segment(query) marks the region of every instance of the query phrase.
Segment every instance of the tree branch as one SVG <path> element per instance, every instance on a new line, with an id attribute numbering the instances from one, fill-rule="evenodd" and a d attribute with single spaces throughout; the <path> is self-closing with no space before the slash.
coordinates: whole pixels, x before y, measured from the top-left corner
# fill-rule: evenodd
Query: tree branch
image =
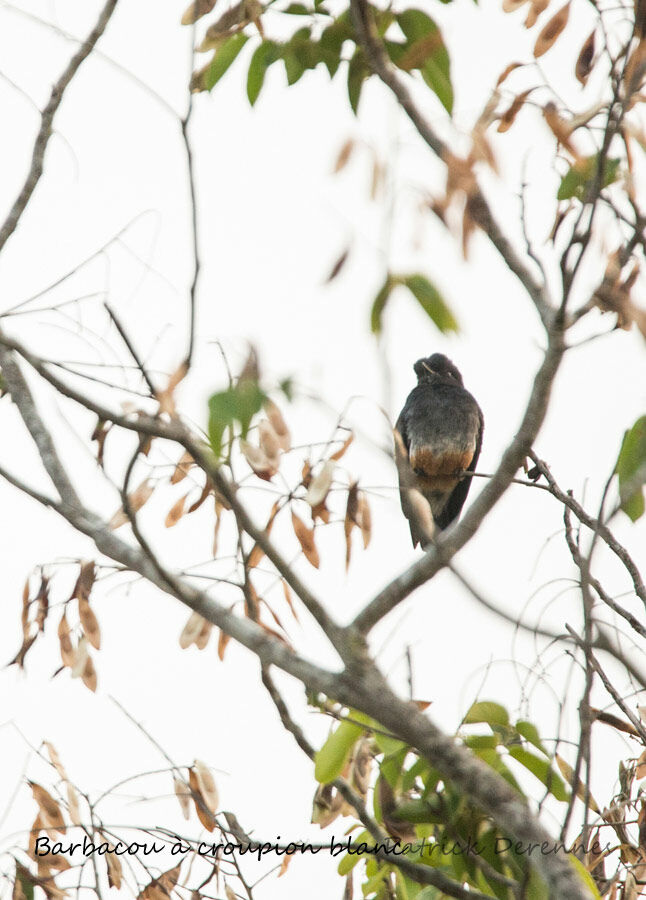
<path id="1" fill-rule="evenodd" d="M 107 0 L 94 27 L 83 44 L 79 48 L 52 89 L 49 100 L 41 115 L 41 124 L 34 144 L 30 168 L 23 186 L 0 230 L 0 252 L 17 227 L 21 217 L 29 202 L 43 172 L 45 151 L 52 134 L 53 121 L 67 88 L 82 64 L 89 55 L 104 32 L 117 4 L 118 0 Z"/>

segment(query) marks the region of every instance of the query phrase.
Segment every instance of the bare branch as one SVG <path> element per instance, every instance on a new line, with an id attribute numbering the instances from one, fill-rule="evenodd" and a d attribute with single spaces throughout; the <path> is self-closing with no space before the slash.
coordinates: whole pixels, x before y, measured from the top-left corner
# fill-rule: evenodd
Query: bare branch
<path id="1" fill-rule="evenodd" d="M 118 0 L 107 0 L 92 31 L 71 59 L 66 68 L 52 89 L 49 100 L 41 116 L 41 125 L 34 144 L 30 168 L 23 186 L 0 230 L 0 253 L 15 230 L 43 172 L 45 152 L 52 133 L 53 121 L 67 88 L 82 64 L 89 55 L 104 32 L 117 4 Z"/>
<path id="2" fill-rule="evenodd" d="M 42 419 L 38 412 L 29 387 L 16 361 L 14 353 L 0 342 L 0 364 L 5 382 L 29 432 L 36 445 L 46 471 L 56 488 L 63 503 L 69 507 L 79 506 L 80 501 L 64 467 L 61 462 L 49 432 L 45 429 Z"/>

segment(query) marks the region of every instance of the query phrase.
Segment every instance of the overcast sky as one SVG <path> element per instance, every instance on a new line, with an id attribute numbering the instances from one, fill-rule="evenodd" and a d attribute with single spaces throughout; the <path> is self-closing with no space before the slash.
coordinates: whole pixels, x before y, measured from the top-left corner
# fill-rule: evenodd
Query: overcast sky
<path id="1" fill-rule="evenodd" d="M 480 470 L 491 473 L 517 428 L 541 357 L 543 334 L 530 300 L 478 235 L 466 263 L 451 235 L 417 209 L 425 193 L 441 192 L 443 168 L 426 151 L 383 87 L 368 83 L 357 120 L 348 108 L 342 71 L 332 83 L 323 69 L 308 73 L 288 91 L 282 69 L 272 68 L 255 109 L 247 104 L 244 53 L 211 95 L 196 95 L 191 132 L 196 158 L 201 256 L 197 364 L 178 394 L 182 409 L 197 425 L 205 425 L 208 395 L 226 383 L 216 340 L 222 341 L 233 367 L 240 367 L 249 340 L 256 345 L 268 384 L 291 375 L 299 387 L 295 403 L 283 408 L 297 444 L 326 440 L 339 411 L 352 399 L 347 419 L 362 431 L 342 465 L 370 491 L 375 531 L 369 551 L 356 550 L 346 577 L 342 526 L 334 525 L 320 539 L 321 571 L 299 562 L 299 571 L 342 621 L 416 558 L 397 500 L 395 466 L 382 450 L 397 412 L 414 383 L 413 362 L 437 350 L 452 357 L 484 411 L 486 425 Z M 215 768 L 223 805 L 263 839 L 328 839 L 309 823 L 314 785 L 312 766 L 283 731 L 258 679 L 258 666 L 248 652 L 230 644 L 223 664 L 216 658 L 214 640 L 204 652 L 179 650 L 178 636 L 188 615 L 179 603 L 141 584 L 107 581 L 95 606 L 103 632 L 96 696 L 64 673 L 51 679 L 60 662 L 54 626 L 28 657 L 27 671 L 1 670 L 0 850 L 8 849 L 36 812 L 27 787 L 13 795 L 21 774 L 44 781 L 51 777 L 25 744 L 52 740 L 75 783 L 94 796 L 124 777 L 167 765 L 110 699 L 114 697 L 149 730 L 178 764 L 202 758 Z M 122 232 L 122 240 L 84 266 L 42 303 L 106 291 L 154 371 L 171 372 L 185 352 L 191 253 L 185 160 L 174 110 L 185 111 L 191 36 L 179 23 L 184 4 L 122 0 L 98 52 L 86 63 L 63 103 L 48 153 L 45 177 L 0 262 L 3 310 L 44 289 Z M 374 633 L 373 650 L 400 690 L 407 691 L 406 646 L 412 649 L 415 696 L 434 701 L 430 714 L 444 729 L 453 730 L 478 692 L 521 708 L 554 738 L 558 722 L 554 699 L 568 670 L 564 662 L 547 668 L 542 686 L 525 680 L 536 656 L 535 645 L 483 610 L 445 572 L 402 604 Z M 562 485 L 584 498 L 593 512 L 625 431 L 645 409 L 644 342 L 637 333 L 616 332 L 568 353 L 537 448 Z M 514 615 L 523 608 L 558 629 L 579 619 L 576 592 L 562 593 L 573 573 L 561 534 L 561 509 L 546 493 L 513 485 L 456 562 L 486 596 Z M 1 207 L 8 208 L 25 173 L 38 120 L 36 113 L 75 46 L 5 3 L 0 7 Z M 447 8 L 419 0 L 441 23 L 452 55 L 458 131 L 472 127 L 506 61 L 529 58 L 533 37 L 522 28 L 522 16 L 503 16 L 495 2 L 459 0 Z M 0 662 L 11 659 L 20 645 L 21 591 L 34 566 L 62 561 L 54 600 L 63 601 L 76 573 L 64 560 L 94 557 L 88 541 L 0 482 L 0 542 L 4 560 Z M 518 238 L 516 190 L 523 165 L 528 168 L 530 225 L 539 243 L 548 233 L 558 175 L 552 167 L 553 139 L 540 119 L 524 111 L 509 135 L 493 138 L 502 176 L 488 181 L 501 222 Z M 462 326 L 460 334 L 444 338 L 406 295 L 393 296 L 380 345 L 369 332 L 369 308 L 387 270 L 423 272 L 439 286 Z M 109 516 L 120 503 L 83 448 L 93 427 L 91 417 L 71 414 L 44 391 L 40 396 L 58 440 L 95 509 Z M 101 332 L 86 339 L 70 319 L 35 314 L 11 320 L 10 328 L 38 352 L 63 359 L 110 362 Z M 168 564 L 183 565 L 209 558 L 211 533 L 207 514 L 162 533 L 156 524 L 181 492 L 177 486 L 155 499 L 144 521 Z M 110 805 L 111 821 L 181 826 L 174 800 L 134 804 L 128 795 L 152 797 L 171 792 L 170 779 L 140 780 Z M 569 57 L 590 24 L 582 3 L 567 34 L 545 63 L 577 110 L 593 105 L 600 87 L 595 75 L 583 93 L 571 76 Z M 332 863 L 295 859 L 286 878 L 263 881 L 258 898 L 294 896 L 316 876 L 322 896 L 341 895 Z M 6 397 L 0 404 L 3 424 L 2 463 L 46 486 L 35 456 Z M 19 6 L 75 36 L 86 34 L 100 5 L 60 0 Z M 302 688 L 281 677 L 286 696 L 315 743 L 322 743 L 329 725 L 306 710 Z M 310 622 L 287 625 L 294 643 L 315 659 L 331 660 Z M 642 560 L 646 526 L 617 517 L 617 536 Z M 389 165 L 388 192 L 374 201 L 370 196 L 372 152 Z M 613 562 L 600 554 L 597 573 L 617 595 L 629 585 Z M 344 172 L 333 176 L 334 159 L 348 137 L 358 146 Z M 439 128 L 444 116 L 434 97 L 420 90 L 422 107 Z M 323 283 L 333 263 L 348 245 L 350 260 L 332 285 Z M 609 798 L 621 749 L 611 744 L 612 760 L 601 780 Z M 577 337 L 609 330 L 612 322 L 595 314 Z M 272 498 L 250 490 L 261 520 Z M 565 738 L 576 738 L 576 718 L 561 725 Z M 101 328 L 89 302 L 84 324 Z M 599 276 L 600 258 L 580 297 Z M 545 664 L 563 655 L 553 648 L 542 657 Z M 114 477 L 124 456 L 114 452 Z M 194 820 L 181 827 L 196 836 Z"/>

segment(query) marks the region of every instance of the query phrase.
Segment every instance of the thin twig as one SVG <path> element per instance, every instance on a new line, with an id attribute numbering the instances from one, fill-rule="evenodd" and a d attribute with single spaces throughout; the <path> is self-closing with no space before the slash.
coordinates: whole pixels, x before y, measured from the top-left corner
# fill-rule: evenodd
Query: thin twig
<path id="1" fill-rule="evenodd" d="M 49 100 L 41 115 L 41 124 L 33 147 L 31 164 L 24 184 L 20 192 L 0 229 L 0 253 L 9 238 L 14 232 L 43 172 L 45 151 L 52 134 L 53 122 L 66 90 L 79 68 L 92 51 L 105 30 L 119 0 L 107 0 L 92 31 L 71 59 L 64 71 L 52 89 Z"/>

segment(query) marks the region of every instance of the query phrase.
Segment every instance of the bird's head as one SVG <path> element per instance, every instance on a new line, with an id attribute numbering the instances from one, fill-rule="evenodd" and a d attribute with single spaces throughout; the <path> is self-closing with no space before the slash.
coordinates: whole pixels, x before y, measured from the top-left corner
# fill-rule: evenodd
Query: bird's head
<path id="1" fill-rule="evenodd" d="M 438 376 L 443 379 L 450 379 L 461 385 L 463 384 L 462 376 L 456 366 L 444 355 L 440 353 L 436 353 L 428 357 L 418 360 L 414 365 L 414 370 L 417 376 L 419 382 Z"/>

